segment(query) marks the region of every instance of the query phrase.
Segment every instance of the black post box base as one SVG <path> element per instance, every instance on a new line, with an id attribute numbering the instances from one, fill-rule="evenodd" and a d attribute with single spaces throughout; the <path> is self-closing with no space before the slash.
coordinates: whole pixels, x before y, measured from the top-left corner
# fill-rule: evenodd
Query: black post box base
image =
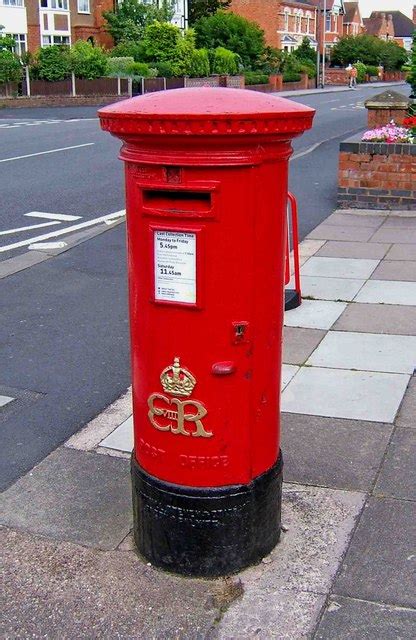
<path id="1" fill-rule="evenodd" d="M 215 577 L 228 575 L 258 562 L 274 548 L 280 537 L 281 522 L 282 458 L 281 453 L 275 465 L 265 473 L 254 479 L 250 484 L 208 488 L 190 488 L 161 481 L 143 471 L 135 460 L 133 452 L 131 469 L 132 473 L 134 528 L 135 543 L 140 553 L 155 566 L 179 574 L 198 577 Z"/>
<path id="2" fill-rule="evenodd" d="M 301 304 L 301 296 L 299 292 L 293 289 L 286 289 L 285 292 L 285 311 L 286 311 L 299 307 Z"/>

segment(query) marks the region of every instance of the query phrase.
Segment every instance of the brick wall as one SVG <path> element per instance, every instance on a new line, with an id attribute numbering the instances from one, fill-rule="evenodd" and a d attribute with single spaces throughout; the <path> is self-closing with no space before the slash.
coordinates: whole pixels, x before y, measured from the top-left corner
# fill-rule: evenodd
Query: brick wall
<path id="1" fill-rule="evenodd" d="M 416 208 L 416 145 L 408 144 L 367 143 L 361 142 L 361 135 L 355 136 L 340 144 L 340 152 L 338 182 L 338 205 L 343 208 L 396 209 L 411 210 Z"/>
<path id="2" fill-rule="evenodd" d="M 280 47 L 280 36 L 277 32 L 278 28 L 278 19 L 280 0 L 250 0 L 232 0 L 231 11 L 243 17 L 260 25 L 265 32 L 266 43 L 271 46 Z"/>
<path id="3" fill-rule="evenodd" d="M 397 124 L 402 125 L 404 120 L 407 116 L 408 109 L 401 109 L 397 108 L 389 109 L 373 109 L 368 109 L 368 127 L 373 128 L 386 125 L 392 120 Z"/>

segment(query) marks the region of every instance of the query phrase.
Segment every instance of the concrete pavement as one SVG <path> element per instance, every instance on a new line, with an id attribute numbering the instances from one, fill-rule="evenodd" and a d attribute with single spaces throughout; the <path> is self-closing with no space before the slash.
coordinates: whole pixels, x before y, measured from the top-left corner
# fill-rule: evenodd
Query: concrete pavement
<path id="1" fill-rule="evenodd" d="M 2 503 L 6 593 L 2 636 L 6 638 L 76 637 L 222 640 L 259 638 L 333 640 L 413 640 L 416 634 L 416 592 L 414 582 L 416 496 L 415 492 L 416 362 L 416 218 L 413 213 L 354 211 L 337 212 L 313 230 L 301 245 L 303 305 L 285 315 L 282 417 L 285 486 L 282 541 L 261 564 L 229 578 L 209 581 L 186 579 L 159 572 L 135 555 L 132 547 L 128 456 L 131 445 L 130 397 L 127 393 L 3 493 Z"/>

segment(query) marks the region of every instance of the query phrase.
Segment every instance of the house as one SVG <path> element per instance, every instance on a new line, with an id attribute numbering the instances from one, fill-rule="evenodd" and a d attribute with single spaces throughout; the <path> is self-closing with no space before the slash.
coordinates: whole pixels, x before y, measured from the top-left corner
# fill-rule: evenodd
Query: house
<path id="1" fill-rule="evenodd" d="M 326 15 L 324 18 L 324 0 L 309 0 L 314 4 L 317 9 L 318 21 L 317 39 L 319 44 L 319 49 L 322 50 L 323 46 L 324 22 L 325 20 L 325 49 L 326 55 L 329 59 L 332 47 L 343 37 L 343 18 L 345 14 L 344 0 L 326 0 Z"/>
<path id="2" fill-rule="evenodd" d="M 358 2 L 344 2 L 345 14 L 343 18 L 343 36 L 354 36 L 358 35 L 363 32 L 364 28 L 364 24 L 362 20 Z"/>
<path id="3" fill-rule="evenodd" d="M 34 52 L 40 47 L 47 47 L 55 44 L 69 45 L 80 39 L 89 41 L 107 47 L 113 46 L 112 39 L 105 29 L 105 21 L 102 15 L 104 11 L 112 10 L 121 0 L 0 0 L 0 25 L 4 25 L 4 33 L 13 35 L 16 43 L 16 52 L 20 55 L 27 51 Z M 188 27 L 188 0 L 175 0 L 173 7 L 174 11 L 172 22 L 183 29 Z M 163 0 L 141 0 L 147 4 L 158 3 L 162 6 Z"/>
<path id="4" fill-rule="evenodd" d="M 312 47 L 316 48 L 316 8 L 310 0 L 232 0 L 230 11 L 256 23 L 264 30 L 267 45 L 290 52 L 297 48 L 301 43 L 304 37 L 308 37 Z"/>
<path id="5" fill-rule="evenodd" d="M 412 47 L 412 41 L 413 33 L 416 29 L 416 25 L 413 21 L 400 11 L 392 11 L 389 12 L 392 17 L 394 32 L 394 40 L 401 46 L 410 52 Z M 416 12 L 414 6 L 414 14 Z"/>
<path id="6" fill-rule="evenodd" d="M 370 35 L 373 35 L 383 40 L 393 39 L 395 35 L 394 30 L 394 26 L 391 11 L 373 11 L 369 18 L 364 18 L 363 20 L 366 32 Z"/>

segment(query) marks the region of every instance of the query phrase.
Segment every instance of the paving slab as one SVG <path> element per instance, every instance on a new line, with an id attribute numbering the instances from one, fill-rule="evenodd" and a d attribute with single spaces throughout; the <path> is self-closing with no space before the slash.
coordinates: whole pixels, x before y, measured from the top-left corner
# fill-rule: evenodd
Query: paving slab
<path id="1" fill-rule="evenodd" d="M 342 226 L 323 223 L 315 228 L 309 235 L 308 238 L 315 239 L 351 241 L 357 241 L 366 242 L 370 240 L 374 233 L 374 228 L 355 226 Z M 389 242 L 389 240 L 385 240 L 385 242 Z"/>
<path id="2" fill-rule="evenodd" d="M 393 244 L 390 249 L 387 253 L 385 257 L 389 260 L 396 260 L 403 261 L 407 260 L 416 261 L 416 244 Z"/>
<path id="3" fill-rule="evenodd" d="M 312 256 L 308 261 L 301 269 L 301 275 L 308 276 L 326 277 L 335 278 L 365 279 L 369 278 L 378 265 L 380 260 L 357 259 L 345 258 L 317 257 Z"/>
<path id="4" fill-rule="evenodd" d="M 328 277 L 322 277 L 302 276 L 302 293 L 303 297 L 308 297 L 315 299 L 338 301 L 352 301 L 356 296 L 365 283 L 365 280 L 359 279 L 336 278 Z"/>
<path id="5" fill-rule="evenodd" d="M 351 369 L 363 371 L 374 371 L 396 373 L 405 373 L 412 374 L 416 363 L 416 336 L 405 336 L 351 332 L 329 331 L 306 363 L 313 366 L 343 369 Z"/>
<path id="6" fill-rule="evenodd" d="M 284 477 L 286 481 L 323 486 L 340 489 L 368 491 L 374 481 L 385 452 L 393 427 L 392 425 L 352 420 L 346 420 L 305 415 L 282 413 L 281 418 L 282 446 L 284 465 Z"/>
<path id="7" fill-rule="evenodd" d="M 316 329 L 329 329 L 344 311 L 347 305 L 340 302 L 316 300 L 303 300 L 301 305 L 295 309 L 285 312 L 284 322 L 286 326 Z"/>
<path id="8" fill-rule="evenodd" d="M 282 373 L 281 388 L 282 390 L 286 387 L 296 374 L 298 372 L 299 368 L 300 367 L 288 364 L 283 364 L 282 367 Z"/>
<path id="9" fill-rule="evenodd" d="M 412 244 L 416 244 L 416 229 L 409 229 L 385 228 L 384 226 L 377 230 L 371 238 L 371 242 L 393 243 Z"/>
<path id="10" fill-rule="evenodd" d="M 0 499 L 1 511 L 1 524 L 22 530 L 47 536 L 56 539 L 104 549 L 114 549 L 125 538 L 132 526 L 130 475 L 129 460 L 116 458 L 61 447 L 51 454 L 30 472 L 5 491 Z"/>
<path id="11" fill-rule="evenodd" d="M 325 331 L 313 329 L 309 329 L 290 327 L 284 327 L 283 334 L 283 362 L 291 364 L 300 365 L 304 363 L 325 335 Z"/>
<path id="12" fill-rule="evenodd" d="M 346 226 L 378 228 L 386 221 L 386 215 L 365 215 L 346 213 L 334 213 L 325 219 L 325 224 L 329 224 Z"/>
<path id="13" fill-rule="evenodd" d="M 377 280 L 368 280 L 354 298 L 354 302 L 363 302 L 399 305 L 416 306 L 416 282 L 412 282 Z"/>
<path id="14" fill-rule="evenodd" d="M 363 242 L 328 241 L 316 252 L 316 256 L 347 258 L 379 259 L 383 259 L 391 246 L 390 244 Z"/>
<path id="15" fill-rule="evenodd" d="M 344 370 L 313 367 L 302 367 L 286 388 L 282 395 L 281 410 L 286 412 L 313 415 L 390 423 L 394 420 L 406 389 L 409 379 L 409 375 Z"/>
<path id="16" fill-rule="evenodd" d="M 371 279 L 382 280 L 405 281 L 411 281 L 416 282 L 416 261 L 391 261 L 383 260 L 371 275 Z"/>
<path id="17" fill-rule="evenodd" d="M 397 217 L 399 216 L 394 216 L 388 217 L 385 221 L 383 225 L 383 229 L 391 228 L 398 229 L 409 229 L 416 230 L 416 214 L 412 213 L 411 215 L 403 216 Z"/>
<path id="18" fill-rule="evenodd" d="M 323 598 L 330 586 L 347 544 L 357 516 L 362 508 L 364 494 L 293 485 L 285 487 L 283 501 L 283 522 L 287 531 L 282 537 L 282 541 L 261 564 L 245 571 L 240 574 L 244 590 L 243 596 L 232 604 L 224 614 L 213 637 L 219 640 L 247 638 L 263 638 L 281 640 L 291 640 L 309 637 L 316 623 L 319 612 L 324 602 Z"/>
<path id="19" fill-rule="evenodd" d="M 314 640 L 411 640 L 416 636 L 416 610 L 337 596 L 330 599 L 329 605 L 326 610 L 314 636 Z"/>
<path id="20" fill-rule="evenodd" d="M 411 429 L 397 429 L 393 435 L 374 490 L 374 495 L 399 498 L 409 500 L 416 500 L 416 431 Z"/>
<path id="21" fill-rule="evenodd" d="M 309 238 L 304 239 L 299 246 L 299 254 L 301 258 L 308 258 L 313 255 L 325 244 L 325 240 L 319 240 L 313 239 Z"/>
<path id="22" fill-rule="evenodd" d="M 405 428 L 416 428 L 416 376 L 413 376 L 410 381 L 405 394 L 397 417 L 396 424 L 397 426 Z"/>
<path id="23" fill-rule="evenodd" d="M 334 594 L 389 604 L 416 607 L 416 596 L 414 579 L 416 567 L 415 543 L 416 535 L 416 502 L 384 498 L 369 498 L 351 543 L 333 590 Z"/>
<path id="24" fill-rule="evenodd" d="M 100 446 L 128 453 L 132 452 L 134 443 L 133 440 L 133 416 L 131 416 L 122 423 L 110 434 L 106 438 L 100 442 Z"/>
<path id="25" fill-rule="evenodd" d="M 412 307 L 393 305 L 355 303 L 349 305 L 333 326 L 332 329 L 338 331 L 355 331 L 367 333 L 389 334 L 400 335 L 416 335 L 416 307 Z"/>
<path id="26" fill-rule="evenodd" d="M 3 595 L 1 634 L 2 638 L 57 638 L 61 640 L 118 638 L 124 640 L 138 638 L 153 640 L 183 639 L 200 640 L 205 637 L 219 615 L 219 609 L 229 601 L 229 588 L 226 581 L 207 581 L 181 578 L 155 570 L 140 559 L 134 552 L 100 551 L 5 529 L 2 533 Z"/>

